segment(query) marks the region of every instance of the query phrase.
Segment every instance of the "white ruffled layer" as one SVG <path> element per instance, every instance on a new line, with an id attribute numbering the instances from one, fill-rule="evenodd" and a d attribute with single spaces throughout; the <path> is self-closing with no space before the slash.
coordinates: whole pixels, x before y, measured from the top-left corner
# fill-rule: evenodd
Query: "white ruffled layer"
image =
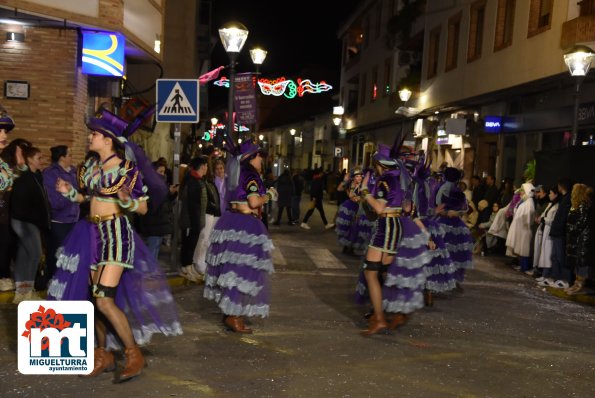
<path id="1" fill-rule="evenodd" d="M 225 315 L 234 316 L 259 316 L 263 318 L 268 317 L 269 313 L 269 304 L 251 305 L 247 305 L 243 306 L 240 304 L 233 303 L 228 297 L 222 296 L 221 291 L 210 288 L 206 286 L 204 290 L 204 297 L 217 302 L 219 307 Z"/>
<path id="2" fill-rule="evenodd" d="M 243 293 L 251 296 L 255 296 L 262 290 L 263 286 L 259 286 L 257 282 L 248 281 L 240 277 L 236 272 L 231 271 L 217 277 L 211 276 L 207 276 L 205 283 L 206 286 L 214 288 L 214 287 L 225 288 L 236 288 Z"/>
<path id="3" fill-rule="evenodd" d="M 256 255 L 225 251 L 218 254 L 214 255 L 209 251 L 207 254 L 206 259 L 208 266 L 220 266 L 224 264 L 232 264 L 240 266 L 248 266 L 255 269 L 263 270 L 270 273 L 274 272 L 274 267 L 271 258 L 259 260 Z"/>

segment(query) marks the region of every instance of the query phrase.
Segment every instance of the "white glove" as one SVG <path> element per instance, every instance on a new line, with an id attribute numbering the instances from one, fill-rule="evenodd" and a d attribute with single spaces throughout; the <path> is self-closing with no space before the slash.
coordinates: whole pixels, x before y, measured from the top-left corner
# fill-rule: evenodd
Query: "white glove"
<path id="1" fill-rule="evenodd" d="M 270 200 L 273 201 L 277 201 L 278 199 L 278 193 L 277 191 L 273 186 L 266 191 L 266 194 L 270 196 Z"/>

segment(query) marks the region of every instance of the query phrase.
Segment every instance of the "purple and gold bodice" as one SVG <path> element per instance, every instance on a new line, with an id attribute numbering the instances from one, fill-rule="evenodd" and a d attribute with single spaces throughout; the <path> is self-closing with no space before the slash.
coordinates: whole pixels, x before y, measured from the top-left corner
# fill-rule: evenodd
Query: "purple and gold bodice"
<path id="1" fill-rule="evenodd" d="M 402 190 L 400 182 L 400 170 L 387 170 L 379 177 L 376 183 L 376 187 L 374 192 L 374 196 L 376 199 L 385 201 L 387 209 L 402 207 L 402 203 L 406 193 Z"/>
<path id="2" fill-rule="evenodd" d="M 265 194 L 266 190 L 260 175 L 252 168 L 248 166 L 241 166 L 239 180 L 239 184 L 231 195 L 230 200 L 231 203 L 246 204 L 249 196 L 256 195 L 260 196 Z"/>
<path id="3" fill-rule="evenodd" d="M 0 192 L 9 190 L 13 186 L 15 176 L 10 166 L 1 159 L 0 160 Z"/>
<path id="4" fill-rule="evenodd" d="M 132 199 L 145 200 L 149 198 L 146 196 L 147 188 L 143 183 L 142 177 L 138 168 L 134 162 L 127 160 L 122 160 L 119 165 L 107 170 L 102 170 L 100 161 L 91 158 L 79 169 L 78 176 L 79 187 L 90 195 L 95 197 L 103 201 L 117 201 L 118 197 L 117 192 L 122 189 L 127 189 Z"/>

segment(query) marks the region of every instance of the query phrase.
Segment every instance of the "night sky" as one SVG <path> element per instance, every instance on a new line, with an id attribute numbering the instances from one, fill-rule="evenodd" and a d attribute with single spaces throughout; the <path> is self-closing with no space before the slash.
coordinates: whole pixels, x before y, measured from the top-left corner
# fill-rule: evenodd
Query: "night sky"
<path id="1" fill-rule="evenodd" d="M 218 38 L 218 28 L 227 22 L 236 21 L 243 23 L 249 30 L 248 39 L 239 57 L 237 69 L 238 73 L 254 71 L 254 66 L 249 55 L 249 49 L 259 46 L 268 51 L 267 57 L 260 69 L 263 77 L 273 78 L 283 76 L 294 78 L 300 71 L 313 66 L 329 68 L 328 76 L 322 78 L 338 89 L 340 74 L 341 44 L 337 37 L 338 28 L 345 23 L 346 19 L 362 0 L 343 0 L 339 2 L 330 0 L 302 0 L 298 2 L 289 2 L 265 0 L 214 0 L 212 17 L 213 25 L 213 36 L 217 38 L 211 58 L 213 67 L 228 64 L 229 60 Z M 227 94 L 221 89 L 210 89 L 211 108 L 225 104 Z M 337 91 L 332 89 L 331 95 Z"/>

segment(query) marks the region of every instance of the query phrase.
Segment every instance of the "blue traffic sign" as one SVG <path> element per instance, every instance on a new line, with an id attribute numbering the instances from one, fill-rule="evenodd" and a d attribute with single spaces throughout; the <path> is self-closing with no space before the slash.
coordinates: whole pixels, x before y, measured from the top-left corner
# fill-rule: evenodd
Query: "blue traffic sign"
<path id="1" fill-rule="evenodd" d="M 157 103 L 156 107 L 157 111 L 156 118 L 157 122 L 186 123 L 197 123 L 199 120 L 199 83 L 198 79 L 157 79 L 156 95 Z"/>

